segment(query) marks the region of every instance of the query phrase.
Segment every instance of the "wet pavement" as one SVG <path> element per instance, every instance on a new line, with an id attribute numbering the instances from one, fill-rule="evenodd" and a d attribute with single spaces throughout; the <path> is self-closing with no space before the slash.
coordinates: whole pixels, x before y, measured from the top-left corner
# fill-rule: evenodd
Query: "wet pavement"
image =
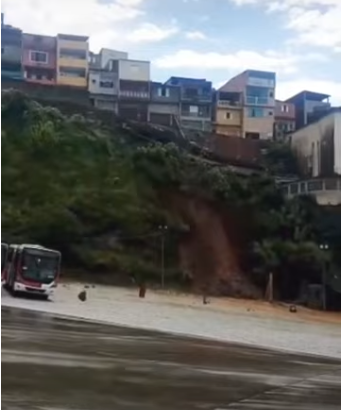
<path id="1" fill-rule="evenodd" d="M 69 410 L 189 410 L 195 409 L 208 410 L 322 410 L 341 409 L 341 361 L 278 352 L 219 342 L 206 341 L 140 330 L 136 330 L 72 320 L 30 311 L 2 307 L 2 409 Z"/>

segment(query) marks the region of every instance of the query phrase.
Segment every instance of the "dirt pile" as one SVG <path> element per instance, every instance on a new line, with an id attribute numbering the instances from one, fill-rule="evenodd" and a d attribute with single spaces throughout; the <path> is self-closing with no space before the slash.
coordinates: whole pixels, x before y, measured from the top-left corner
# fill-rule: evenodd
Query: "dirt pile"
<path id="1" fill-rule="evenodd" d="M 242 271 L 240 265 L 238 246 L 234 240 L 236 225 L 226 217 L 222 211 L 215 208 L 214 204 L 203 199 L 177 194 L 168 198 L 168 206 L 190 227 L 189 232 L 185 234 L 179 246 L 179 256 L 181 268 L 192 281 L 194 290 L 198 292 L 206 292 L 213 295 L 236 296 L 251 298 L 257 298 L 261 297 L 260 291 L 256 288 Z"/>

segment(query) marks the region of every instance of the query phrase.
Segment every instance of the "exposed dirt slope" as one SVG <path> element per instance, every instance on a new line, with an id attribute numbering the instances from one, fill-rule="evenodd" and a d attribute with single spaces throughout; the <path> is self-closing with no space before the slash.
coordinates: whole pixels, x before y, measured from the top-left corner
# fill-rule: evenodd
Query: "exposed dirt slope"
<path id="1" fill-rule="evenodd" d="M 240 268 L 237 245 L 234 241 L 235 233 L 234 223 L 228 224 L 229 219 L 211 203 L 203 199 L 181 195 L 173 195 L 167 199 L 168 205 L 191 229 L 181 243 L 179 249 L 181 267 L 186 274 L 193 279 L 194 290 L 207 292 L 211 294 L 228 296 L 232 295 L 249 298 L 257 298 L 261 296 L 260 292 L 250 281 Z"/>

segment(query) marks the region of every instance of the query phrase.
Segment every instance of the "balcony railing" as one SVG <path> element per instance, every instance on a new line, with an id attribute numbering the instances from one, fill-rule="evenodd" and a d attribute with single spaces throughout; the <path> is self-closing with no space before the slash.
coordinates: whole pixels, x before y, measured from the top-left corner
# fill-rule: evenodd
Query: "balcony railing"
<path id="1" fill-rule="evenodd" d="M 258 105 L 270 105 L 270 99 L 266 97 L 265 97 L 247 96 L 246 99 L 247 104 Z"/>
<path id="2" fill-rule="evenodd" d="M 332 202 L 341 204 L 341 177 L 334 177 L 336 178 L 314 179 L 302 181 L 296 181 L 285 185 L 281 188 L 283 193 L 288 197 L 292 197 L 300 195 L 310 195 L 315 196 L 318 202 L 327 202 L 323 200 L 319 201 L 319 197 L 328 195 L 329 199 L 332 198 Z"/>
<path id="3" fill-rule="evenodd" d="M 241 106 L 240 102 L 236 101 L 220 100 L 217 101 L 217 106 L 220 107 L 239 107 Z"/>
<path id="4" fill-rule="evenodd" d="M 192 95 L 184 93 L 181 93 L 181 98 L 183 101 L 200 102 L 211 102 L 212 98 L 212 95 L 210 94 L 202 94 Z"/>
<path id="5" fill-rule="evenodd" d="M 149 99 L 150 94 L 148 92 L 136 91 L 129 91 L 121 90 L 119 93 L 120 97 L 136 99 L 142 100 L 140 99 Z"/>
<path id="6" fill-rule="evenodd" d="M 20 80 L 24 79 L 24 73 L 21 71 L 17 71 L 11 70 L 1 69 L 1 76 L 3 77 Z"/>
<path id="7" fill-rule="evenodd" d="M 251 86 L 256 86 L 260 87 L 273 88 L 275 87 L 275 80 L 273 79 L 258 78 L 254 77 L 249 77 L 247 84 Z"/>
<path id="8" fill-rule="evenodd" d="M 201 113 L 185 112 L 181 112 L 181 117 L 187 117 L 203 119 L 210 118 L 210 113 Z"/>

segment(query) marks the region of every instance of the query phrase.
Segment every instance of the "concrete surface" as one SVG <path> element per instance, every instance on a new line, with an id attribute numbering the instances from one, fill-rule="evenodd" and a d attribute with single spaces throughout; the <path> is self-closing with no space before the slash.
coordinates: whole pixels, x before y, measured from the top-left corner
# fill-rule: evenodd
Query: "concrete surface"
<path id="1" fill-rule="evenodd" d="M 2 308 L 2 405 L 4 410 L 170 410 L 239 410 L 335 410 L 341 408 L 341 361 L 308 357 L 218 342 L 199 340 L 154 332 L 117 327 L 60 318 L 50 315 L 12 308 Z"/>
<path id="2" fill-rule="evenodd" d="M 96 286 L 87 290 L 87 302 L 78 301 L 77 295 L 84 286 L 75 284 L 59 286 L 55 295 L 50 302 L 20 298 L 13 298 L 2 290 L 2 306 L 17 307 L 38 311 L 79 318 L 102 321 L 108 323 L 136 328 L 157 330 L 236 343 L 242 343 L 306 354 L 321 355 L 341 359 L 341 322 L 330 323 L 326 322 L 305 320 L 297 314 L 290 314 L 287 309 L 284 316 L 283 311 L 278 312 L 270 307 L 270 311 L 261 311 L 250 302 L 244 301 L 230 301 L 227 307 L 218 308 L 219 300 L 203 306 L 202 299 L 189 296 L 183 298 L 147 291 L 146 299 L 138 299 L 136 290 Z"/>

